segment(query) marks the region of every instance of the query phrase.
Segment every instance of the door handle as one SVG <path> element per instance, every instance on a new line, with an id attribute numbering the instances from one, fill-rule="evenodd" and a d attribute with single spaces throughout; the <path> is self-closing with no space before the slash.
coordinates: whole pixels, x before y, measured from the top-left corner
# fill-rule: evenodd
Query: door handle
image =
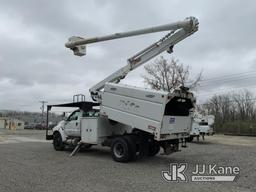
<path id="1" fill-rule="evenodd" d="M 76 122 L 76 127 L 78 124 L 78 122 Z"/>

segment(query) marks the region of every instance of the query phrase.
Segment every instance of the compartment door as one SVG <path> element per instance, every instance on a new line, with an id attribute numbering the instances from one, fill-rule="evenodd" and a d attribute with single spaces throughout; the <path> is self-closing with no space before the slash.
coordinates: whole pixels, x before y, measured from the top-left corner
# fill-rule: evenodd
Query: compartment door
<path id="1" fill-rule="evenodd" d="M 92 144 L 97 144 L 98 142 L 98 118 L 96 117 L 85 117 L 87 118 L 82 118 L 81 123 L 81 141 L 85 143 Z"/>
<path id="2" fill-rule="evenodd" d="M 161 133 L 167 133 L 171 134 L 180 133 L 189 133 L 191 129 L 191 125 L 192 121 L 190 120 L 192 120 L 190 116 L 164 116 L 163 118 L 163 122 L 162 126 Z"/>

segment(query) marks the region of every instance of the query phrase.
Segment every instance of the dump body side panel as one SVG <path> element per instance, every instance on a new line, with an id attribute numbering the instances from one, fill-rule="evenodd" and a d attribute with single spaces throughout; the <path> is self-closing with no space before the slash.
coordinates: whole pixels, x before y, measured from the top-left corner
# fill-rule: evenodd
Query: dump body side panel
<path id="1" fill-rule="evenodd" d="M 157 121 L 130 113 L 123 111 L 104 106 L 101 107 L 101 111 L 104 115 L 105 113 L 109 119 L 125 124 L 130 126 L 133 128 L 137 128 L 144 131 L 154 134 L 157 132 L 159 133 L 161 126 L 161 122 L 159 121 Z"/>
<path id="2" fill-rule="evenodd" d="M 159 135 L 162 122 L 165 105 L 168 94 L 167 92 L 162 92 L 152 91 L 145 89 L 138 88 L 131 86 L 109 83 L 108 82 L 104 90 L 104 94 L 102 95 L 101 114 L 108 117 L 110 119 L 130 126 L 133 128 L 139 129 L 153 134 L 155 135 Z"/>
<path id="3" fill-rule="evenodd" d="M 105 92 L 104 94 L 103 101 L 102 105 L 106 108 L 106 107 L 109 108 L 132 114 L 132 115 L 139 116 L 143 118 L 146 118 L 151 119 L 155 121 L 161 121 L 162 119 L 163 112 L 164 108 L 164 104 L 162 103 L 157 103 L 145 100 L 135 98 L 116 94 L 112 93 Z"/>
<path id="4" fill-rule="evenodd" d="M 193 94 L 181 90 L 177 90 L 172 93 L 160 91 L 151 91 L 147 89 L 136 88 L 136 87 L 118 84 L 107 83 L 102 96 L 101 114 L 109 119 L 113 120 L 137 129 L 145 131 L 154 135 L 156 140 L 162 140 L 180 137 L 180 135 L 189 135 L 191 128 L 191 123 L 190 110 L 193 106 Z"/>
<path id="5" fill-rule="evenodd" d="M 119 95 L 128 96 L 130 97 L 148 101 L 150 102 L 161 103 L 165 102 L 169 92 L 151 90 L 149 89 L 136 87 L 134 86 L 120 84 L 110 83 L 106 83 L 104 89 L 104 94 L 107 92 Z M 104 103 L 104 100 L 103 101 Z"/>

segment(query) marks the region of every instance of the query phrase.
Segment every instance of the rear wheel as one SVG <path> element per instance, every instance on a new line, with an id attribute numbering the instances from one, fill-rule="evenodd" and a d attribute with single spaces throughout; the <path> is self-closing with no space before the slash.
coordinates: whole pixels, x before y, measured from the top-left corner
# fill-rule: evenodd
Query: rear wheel
<path id="1" fill-rule="evenodd" d="M 58 151 L 62 151 L 64 149 L 65 145 L 62 140 L 61 134 L 59 132 L 55 132 L 53 136 L 53 145 L 55 150 Z"/>
<path id="2" fill-rule="evenodd" d="M 149 152 L 149 143 L 148 139 L 149 140 L 148 136 L 142 136 L 139 141 L 138 150 L 138 156 L 136 157 L 141 158 L 143 158 L 148 156 Z"/>
<path id="3" fill-rule="evenodd" d="M 129 159 L 129 160 L 133 160 L 136 159 L 137 148 L 136 143 L 137 143 L 137 139 L 136 136 L 132 135 L 125 135 L 124 138 L 127 142 L 128 143 Z"/>
<path id="4" fill-rule="evenodd" d="M 129 148 L 129 144 L 127 140 L 123 137 L 117 137 L 112 141 L 111 150 L 112 157 L 115 161 L 120 162 L 126 162 L 130 160 L 131 158 Z"/>
<path id="5" fill-rule="evenodd" d="M 154 141 L 150 142 L 149 141 L 148 155 L 149 156 L 154 156 L 159 153 L 160 149 L 160 147 L 158 143 Z"/>

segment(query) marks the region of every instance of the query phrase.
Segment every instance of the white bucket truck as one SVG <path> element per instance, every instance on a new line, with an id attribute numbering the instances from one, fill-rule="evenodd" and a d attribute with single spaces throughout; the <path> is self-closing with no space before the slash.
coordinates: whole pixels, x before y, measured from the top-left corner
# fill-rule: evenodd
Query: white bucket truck
<path id="1" fill-rule="evenodd" d="M 201 135 L 212 135 L 214 134 L 213 125 L 214 127 L 214 122 L 215 118 L 214 115 L 205 115 L 207 116 L 203 116 L 199 122 L 199 131 Z"/>
<path id="2" fill-rule="evenodd" d="M 202 136 L 203 141 L 205 139 L 204 136 L 207 135 L 213 135 L 214 133 L 214 121 L 215 119 L 214 115 L 204 115 L 197 113 L 195 113 L 193 118 L 191 131 L 190 133 L 190 137 L 189 137 L 185 140 L 188 142 L 189 142 L 193 141 L 194 137 L 196 137 L 198 142 L 199 140 L 199 136 Z"/>
<path id="3" fill-rule="evenodd" d="M 134 159 L 138 156 L 152 156 L 157 154 L 162 146 L 164 154 L 168 154 L 179 151 L 179 143 L 184 141 L 189 135 L 191 128 L 191 111 L 194 109 L 195 99 L 192 93 L 186 87 L 181 87 L 169 92 L 158 91 L 126 85 L 118 84 L 128 73 L 164 51 L 171 53 L 175 44 L 184 39 L 198 30 L 198 20 L 192 16 L 182 21 L 165 25 L 138 30 L 115 34 L 99 37 L 84 39 L 80 37 L 71 37 L 65 45 L 73 51 L 75 55 L 81 56 L 85 55 L 86 44 L 120 38 L 162 31 L 170 31 L 167 35 L 155 43 L 128 59 L 128 64 L 98 83 L 89 90 L 92 98 L 94 102 L 82 101 L 58 105 L 48 105 L 47 114 L 52 107 L 78 107 L 65 121 L 61 121 L 57 126 L 53 128 L 53 134 L 49 135 L 47 130 L 46 139 L 53 139 L 53 145 L 56 150 L 62 150 L 68 145 L 72 145 L 76 146 L 72 154 L 73 154 L 82 147 L 87 148 L 97 144 L 110 147 L 113 159 L 119 162 L 126 162 Z"/>

